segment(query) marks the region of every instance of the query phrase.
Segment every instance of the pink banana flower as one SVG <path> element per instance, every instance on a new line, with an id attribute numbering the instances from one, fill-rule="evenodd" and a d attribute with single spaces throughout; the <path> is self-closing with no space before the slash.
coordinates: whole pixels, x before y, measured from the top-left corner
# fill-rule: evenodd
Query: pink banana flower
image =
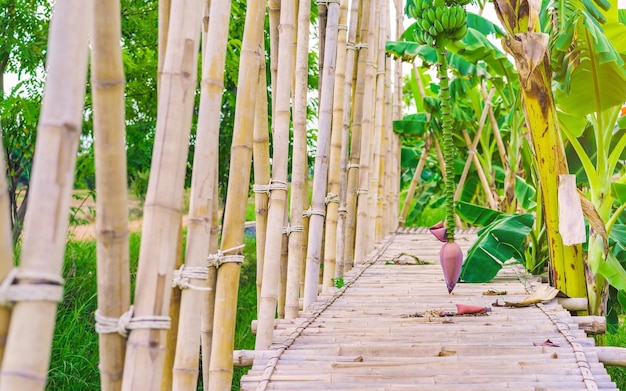
<path id="1" fill-rule="evenodd" d="M 440 250 L 440 261 L 448 291 L 450 294 L 452 292 L 460 276 L 463 259 L 463 253 L 459 245 L 455 242 L 447 242 L 447 229 L 443 227 L 443 222 L 441 222 L 430 228 L 430 232 L 439 240 L 444 243 Z"/>

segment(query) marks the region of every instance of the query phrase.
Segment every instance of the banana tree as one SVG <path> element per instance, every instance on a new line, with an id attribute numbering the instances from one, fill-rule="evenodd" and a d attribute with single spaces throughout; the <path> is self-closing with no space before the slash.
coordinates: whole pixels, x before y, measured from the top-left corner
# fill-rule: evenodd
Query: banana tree
<path id="1" fill-rule="evenodd" d="M 555 287 L 570 297 L 587 297 L 581 245 L 564 246 L 558 225 L 559 221 L 557 197 L 558 175 L 568 173 L 567 163 L 556 117 L 556 110 L 552 90 L 552 73 L 548 57 L 548 35 L 540 32 L 540 2 L 525 0 L 494 0 L 497 16 L 507 33 L 507 37 L 502 40 L 503 46 L 514 58 L 520 81 L 522 101 L 527 125 L 532 136 L 532 142 L 541 185 L 540 187 L 550 254 L 551 276 Z"/>
<path id="2" fill-rule="evenodd" d="M 614 182 L 626 182 L 623 157 L 626 147 L 623 126 L 616 126 L 619 113 L 626 97 L 626 42 L 623 38 L 626 34 L 626 28 L 618 19 L 617 0 L 609 1 L 585 2 L 581 1 L 551 2 L 547 9 L 551 22 L 548 26 L 551 32 L 550 51 L 556 82 L 556 102 L 560 126 L 577 157 L 584 173 L 579 180 L 595 209 L 594 215 L 588 218 L 592 227 L 588 240 L 588 252 L 586 266 L 589 309 L 593 315 L 607 315 L 608 283 L 617 288 L 622 296 L 626 297 L 626 272 L 609 247 L 609 237 L 616 220 L 623 209 L 616 197 Z"/>

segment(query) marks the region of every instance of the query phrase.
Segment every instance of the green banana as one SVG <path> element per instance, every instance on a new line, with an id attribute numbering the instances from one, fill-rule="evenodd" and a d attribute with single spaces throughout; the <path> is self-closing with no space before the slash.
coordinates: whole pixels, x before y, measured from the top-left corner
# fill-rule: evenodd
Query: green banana
<path id="1" fill-rule="evenodd" d="M 445 7 L 437 7 L 435 10 L 436 21 L 437 20 L 441 20 L 442 15 L 444 10 L 448 8 Z"/>
<path id="2" fill-rule="evenodd" d="M 440 20 L 444 30 L 450 29 L 449 28 L 449 8 L 445 8 L 443 12 Z"/>
<path id="3" fill-rule="evenodd" d="M 445 6 L 445 0 L 435 0 L 434 3 L 434 7 L 437 8 L 444 8 Z"/>
<path id="4" fill-rule="evenodd" d="M 434 25 L 435 28 L 438 34 L 441 34 L 443 32 L 443 28 L 442 24 L 439 20 L 435 20 Z"/>
<path id="5" fill-rule="evenodd" d="M 427 13 L 428 19 L 428 20 L 432 25 L 436 19 L 435 11 L 433 7 L 429 8 Z"/>

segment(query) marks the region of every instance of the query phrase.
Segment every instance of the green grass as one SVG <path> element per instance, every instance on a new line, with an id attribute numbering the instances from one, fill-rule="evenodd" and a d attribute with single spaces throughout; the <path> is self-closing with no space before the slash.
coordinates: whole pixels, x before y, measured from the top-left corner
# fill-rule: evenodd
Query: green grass
<path id="1" fill-rule="evenodd" d="M 612 346 L 617 346 L 626 347 L 626 323 L 622 322 L 619 328 L 616 333 L 607 333 L 607 345 Z M 607 371 L 611 377 L 613 381 L 617 384 L 617 388 L 621 390 L 626 390 L 626 367 L 611 367 L 607 366 Z"/>
<path id="2" fill-rule="evenodd" d="M 59 306 L 52 349 L 47 390 L 82 391 L 91 391 L 101 389 L 98 370 L 98 337 L 94 330 L 94 314 L 97 307 L 96 254 L 96 241 L 69 241 L 67 247 L 63 275 L 66 281 L 64 299 Z M 244 249 L 245 261 L 242 267 L 238 300 L 237 321 L 235 339 L 235 349 L 254 349 L 254 337 L 250 331 L 251 322 L 256 318 L 256 258 L 254 237 L 246 236 Z M 140 234 L 135 233 L 130 236 L 130 259 L 133 283 L 136 276 L 136 270 L 140 244 Z M 249 368 L 235 368 L 232 390 L 239 390 L 239 379 Z"/>

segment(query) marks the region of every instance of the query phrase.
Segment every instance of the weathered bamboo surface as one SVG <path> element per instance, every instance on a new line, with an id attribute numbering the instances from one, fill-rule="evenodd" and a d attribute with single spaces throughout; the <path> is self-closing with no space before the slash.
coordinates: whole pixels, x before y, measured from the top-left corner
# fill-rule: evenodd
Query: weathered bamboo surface
<path id="1" fill-rule="evenodd" d="M 519 301 L 541 284 L 535 277 L 522 275 L 521 268 L 506 266 L 492 282 L 485 284 L 458 284 L 453 293 L 448 295 L 438 261 L 440 244 L 424 229 L 403 230 L 388 238 L 369 255 L 365 264 L 345 274 L 346 286 L 332 294 L 319 297 L 313 308 L 292 321 L 277 320 L 271 350 L 254 352 L 254 365 L 241 380 L 241 390 L 535 390 L 585 390 L 606 389 L 617 390 L 595 353 L 593 340 L 580 330 L 568 312 L 554 301 L 523 308 L 494 306 L 494 302 Z M 469 304 L 491 307 L 491 312 L 482 315 L 438 316 L 437 311 L 456 312 L 456 304 Z M 475 238 L 475 230 L 458 230 L 457 240 L 465 252 Z M 498 296 L 484 295 L 489 290 L 507 294 Z M 417 265 L 411 255 L 431 264 Z"/>

